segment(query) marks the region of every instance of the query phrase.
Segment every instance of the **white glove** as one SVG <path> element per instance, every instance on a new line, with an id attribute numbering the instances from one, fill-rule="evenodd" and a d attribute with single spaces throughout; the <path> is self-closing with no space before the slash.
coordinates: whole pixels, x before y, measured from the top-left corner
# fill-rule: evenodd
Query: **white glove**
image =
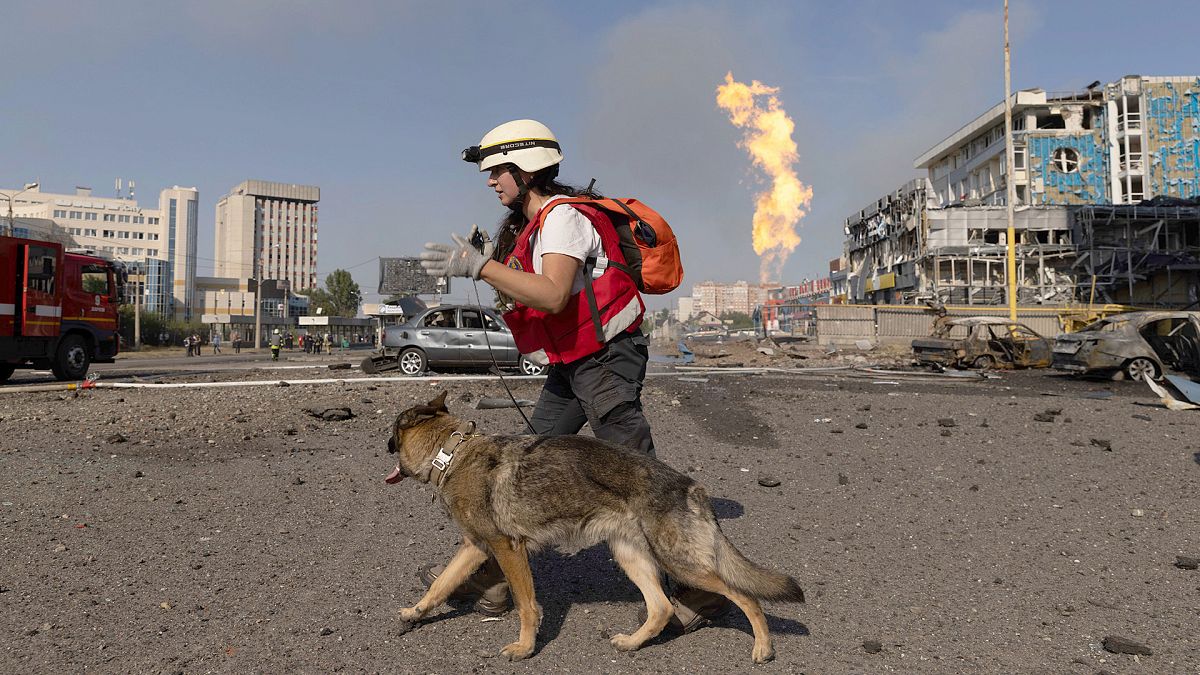
<path id="1" fill-rule="evenodd" d="M 455 244 L 425 243 L 425 250 L 420 256 L 421 265 L 427 274 L 434 277 L 465 277 L 479 279 L 481 270 L 490 259 L 491 242 L 485 242 L 484 250 L 489 254 L 482 253 L 471 245 L 468 239 L 456 234 L 452 236 Z"/>

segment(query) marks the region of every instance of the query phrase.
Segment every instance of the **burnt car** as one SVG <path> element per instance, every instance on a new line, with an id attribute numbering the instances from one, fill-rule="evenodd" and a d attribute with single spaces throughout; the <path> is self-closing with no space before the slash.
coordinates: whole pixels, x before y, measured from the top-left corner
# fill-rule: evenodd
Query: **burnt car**
<path id="1" fill-rule="evenodd" d="M 531 360 L 517 350 L 512 334 L 499 315 L 492 309 L 461 305 L 440 305 L 418 312 L 405 322 L 384 328 L 381 352 L 362 361 L 362 369 L 369 374 L 397 370 L 405 375 L 416 376 L 431 368 L 486 369 L 498 364 L 499 368 L 514 369 L 525 375 L 539 375 L 545 372 L 546 367 Z"/>
<path id="2" fill-rule="evenodd" d="M 1200 311 L 1144 311 L 1111 315 L 1095 322 L 1076 332 L 1059 336 L 1054 347 L 1054 368 L 1082 375 L 1124 377 L 1140 381 L 1146 375 L 1159 380 L 1168 369 L 1196 373 L 1200 368 Z"/>
<path id="3" fill-rule="evenodd" d="M 912 346 L 914 356 L 919 363 L 931 366 L 987 369 L 996 368 L 1033 368 L 1048 367 L 1052 362 L 1051 342 L 1024 324 L 997 317 L 964 317 L 938 321 L 938 334 L 930 337 L 913 339 Z"/>

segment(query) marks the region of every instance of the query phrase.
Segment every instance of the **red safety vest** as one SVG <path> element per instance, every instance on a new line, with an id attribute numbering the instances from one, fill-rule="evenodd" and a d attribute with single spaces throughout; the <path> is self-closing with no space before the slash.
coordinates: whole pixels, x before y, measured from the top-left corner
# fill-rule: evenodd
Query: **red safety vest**
<path id="1" fill-rule="evenodd" d="M 517 347 L 523 355 L 544 350 L 551 363 L 569 363 L 597 352 L 604 346 L 605 329 L 614 318 L 633 301 L 639 308 L 637 318 L 624 332 L 633 332 L 639 328 L 645 308 L 644 304 L 633 280 L 627 273 L 610 264 L 599 277 L 591 278 L 591 267 L 596 261 L 588 261 L 585 265 L 585 281 L 591 281 L 581 291 L 572 295 L 562 311 L 551 314 L 516 303 L 515 308 L 504 314 L 504 320 L 512 332 Z M 540 231 L 546 216 L 561 200 L 555 200 L 541 209 L 520 235 L 505 265 L 518 270 L 533 273 L 532 238 L 534 233 Z M 611 220 L 601 209 L 582 204 L 570 204 L 590 221 L 599 234 L 605 255 L 611 262 L 625 264 L 618 235 Z M 589 286 L 595 300 L 594 311 L 588 296 Z"/>

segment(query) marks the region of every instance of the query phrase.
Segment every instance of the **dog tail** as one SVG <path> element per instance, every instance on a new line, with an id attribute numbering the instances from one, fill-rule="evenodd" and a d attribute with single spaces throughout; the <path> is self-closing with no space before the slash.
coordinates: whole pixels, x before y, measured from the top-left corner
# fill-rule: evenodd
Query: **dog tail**
<path id="1" fill-rule="evenodd" d="M 721 530 L 706 493 L 700 485 L 694 485 L 689 489 L 688 498 L 692 511 L 705 514 L 706 525 L 712 528 L 710 534 L 714 548 L 715 570 L 718 576 L 731 588 L 756 598 L 770 600 L 804 602 L 804 593 L 796 580 L 787 575 L 762 568 L 745 557 L 728 539 Z"/>
<path id="2" fill-rule="evenodd" d="M 787 575 L 760 567 L 748 559 L 718 530 L 716 540 L 716 571 L 723 581 L 734 589 L 760 599 L 770 600 L 804 602 L 804 593 L 796 580 Z"/>

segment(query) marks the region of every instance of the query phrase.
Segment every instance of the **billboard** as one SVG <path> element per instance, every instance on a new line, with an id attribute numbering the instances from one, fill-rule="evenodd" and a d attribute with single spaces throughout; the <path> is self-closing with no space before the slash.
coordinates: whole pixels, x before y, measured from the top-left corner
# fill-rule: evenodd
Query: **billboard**
<path id="1" fill-rule="evenodd" d="M 424 272 L 418 257 L 380 257 L 379 280 L 378 293 L 385 296 L 391 295 L 448 294 L 450 290 L 449 279 L 431 277 Z"/>

